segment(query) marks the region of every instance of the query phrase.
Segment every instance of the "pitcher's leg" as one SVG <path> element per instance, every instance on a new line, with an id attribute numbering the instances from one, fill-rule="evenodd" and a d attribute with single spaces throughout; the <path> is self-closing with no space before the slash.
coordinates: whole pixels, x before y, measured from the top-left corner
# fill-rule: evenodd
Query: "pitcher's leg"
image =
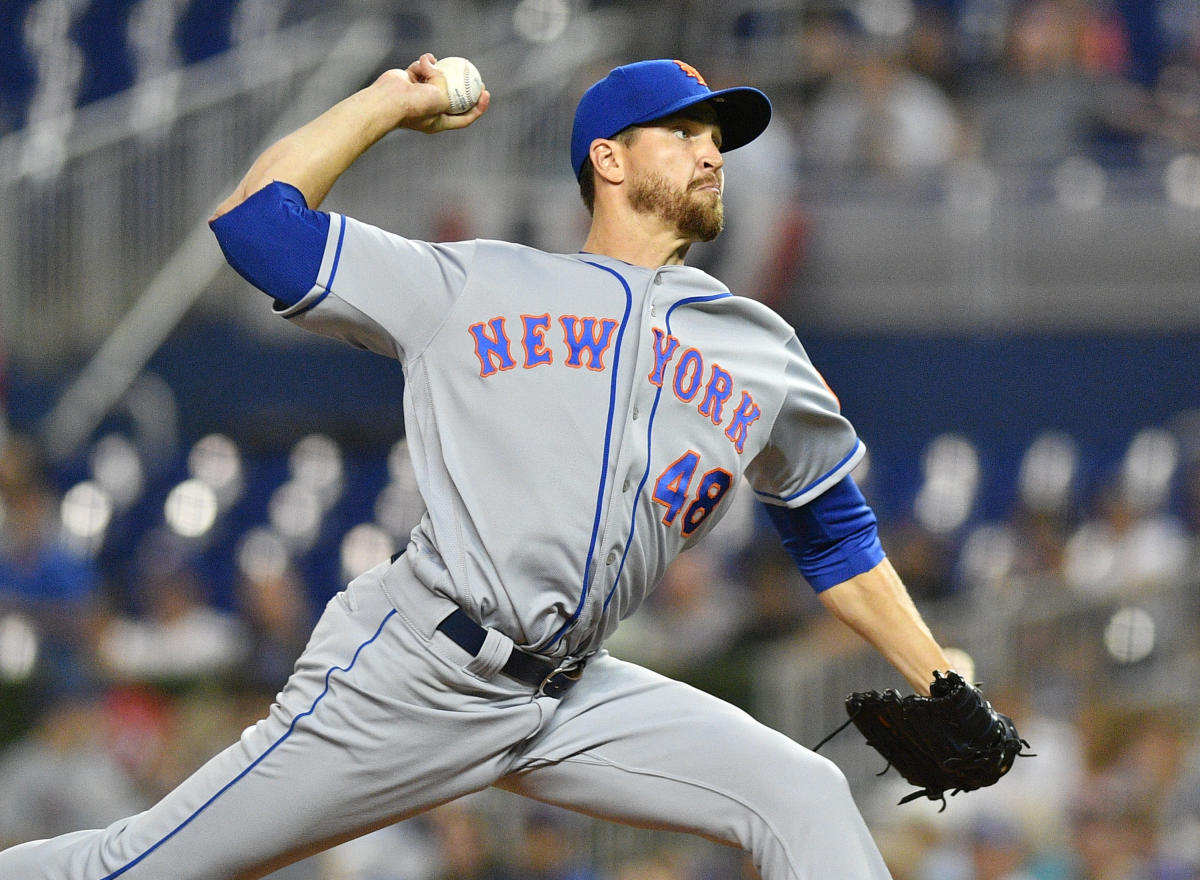
<path id="1" fill-rule="evenodd" d="M 406 623 L 376 586 L 331 601 L 290 681 L 268 715 L 151 809 L 102 829 L 19 846 L 0 854 L 0 876 L 34 880 L 227 880 L 257 877 L 306 854 L 491 783 L 507 765 L 509 747 L 533 734 L 543 714 L 527 693 L 505 693 L 502 686 L 472 679 Z"/>
<path id="2" fill-rule="evenodd" d="M 579 683 L 566 697 L 545 730 L 527 746 L 523 768 L 499 782 L 504 788 L 593 815 L 646 827 L 688 831 L 747 850 L 766 880 L 884 880 L 890 876 L 838 767 L 732 706 L 695 689 L 607 656 L 591 662 Z"/>

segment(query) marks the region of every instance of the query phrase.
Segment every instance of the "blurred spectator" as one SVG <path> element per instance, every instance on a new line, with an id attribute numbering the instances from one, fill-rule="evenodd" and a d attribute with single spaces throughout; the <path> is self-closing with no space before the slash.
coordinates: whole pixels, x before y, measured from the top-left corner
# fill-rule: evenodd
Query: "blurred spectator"
<path id="1" fill-rule="evenodd" d="M 8 404 L 9 390 L 8 367 L 2 338 L 0 338 L 0 447 L 5 443 L 9 431 L 8 424 Z"/>
<path id="2" fill-rule="evenodd" d="M 1144 90 L 1119 76 L 1128 63 L 1128 47 L 1119 23 L 1071 0 L 1026 0 L 1015 5 L 1006 36 L 1004 64 L 1000 70 L 978 78 L 967 99 L 973 114 L 973 126 L 983 158 L 993 165 L 1046 167 L 1075 155 L 1088 155 L 1103 162 L 1125 164 L 1135 159 L 1137 138 L 1149 125 Z"/>
<path id="3" fill-rule="evenodd" d="M 1087 725 L 1090 737 L 1089 764 L 1098 786 L 1122 793 L 1124 797 L 1135 800 L 1150 813 L 1156 823 L 1165 817 L 1174 790 L 1182 774 L 1192 738 L 1187 716 L 1166 708 L 1116 705 L 1100 707 L 1090 714 Z"/>
<path id="4" fill-rule="evenodd" d="M 834 75 L 813 101 L 804 126 L 803 163 L 809 167 L 899 173 L 942 167 L 960 154 L 963 147 L 961 124 L 952 101 L 933 81 L 911 70 L 895 52 L 862 46 L 847 71 Z"/>
<path id="5" fill-rule="evenodd" d="M 1142 510 L 1119 483 L 1115 482 L 1103 488 L 1097 499 L 1095 514 L 1084 521 L 1070 537 L 1064 550 L 1063 575 L 1068 585 L 1078 591 L 1095 596 L 1130 596 L 1178 583 L 1185 575 L 1191 562 L 1192 540 L 1178 519 L 1160 510 Z"/>
<path id="6" fill-rule="evenodd" d="M 1162 115 L 1161 132 L 1167 143 L 1194 149 L 1200 146 L 1200 8 L 1191 0 L 1158 0 L 1152 5 L 1157 13 L 1156 22 L 1159 28 L 1161 66 L 1157 70 L 1157 78 L 1153 84 L 1154 103 Z M 1124 7 L 1136 8 L 1137 4 L 1125 2 Z"/>
<path id="7" fill-rule="evenodd" d="M 0 755 L 0 847 L 83 828 L 102 827 L 122 817 L 134 813 L 149 805 L 105 742 L 104 714 L 97 695 L 83 692 L 66 695 L 49 705 L 29 735 Z"/>
<path id="8" fill-rule="evenodd" d="M 810 106 L 835 79 L 845 76 L 853 58 L 861 32 L 856 20 L 850 12 L 833 8 L 816 7 L 805 11 L 797 38 L 800 70 L 797 85 L 799 102 L 802 108 Z"/>
<path id="9" fill-rule="evenodd" d="M 163 692 L 140 685 L 110 687 L 104 698 L 104 733 L 106 748 L 124 771 L 147 805 L 158 799 L 180 780 L 178 762 L 186 750 L 176 702 Z M 211 747 L 206 754 L 212 755 Z"/>
<path id="10" fill-rule="evenodd" d="M 1160 428 L 1146 428 L 1138 432 L 1129 443 L 1118 472 L 1102 488 L 1096 500 L 1096 511 L 1070 538 L 1065 551 L 1064 576 L 1073 588 L 1096 595 L 1130 595 L 1178 584 L 1189 572 L 1194 536 L 1189 535 L 1184 521 L 1171 510 L 1174 486 L 1180 470 L 1181 444 L 1176 435 Z"/>
<path id="11" fill-rule="evenodd" d="M 1006 37 L 1005 67 L 993 77 L 984 77 L 970 97 L 984 158 L 995 165 L 1052 163 L 1082 151 L 1086 143 L 1092 93 L 1088 82 L 1075 65 L 1074 35 L 1066 5 L 1056 2 L 1026 3 L 1015 13 Z"/>
<path id="12" fill-rule="evenodd" d="M 515 854 L 514 868 L 522 880 L 600 880 L 598 873 L 588 865 L 582 855 L 578 823 L 574 817 L 564 811 L 553 808 L 535 808 L 527 819 L 519 853 Z"/>
<path id="13" fill-rule="evenodd" d="M 1200 63 L 1194 62 L 1190 64 L 1172 63 L 1164 68 L 1152 92 L 1153 109 L 1148 112 L 1155 114 L 1153 127 L 1161 142 L 1169 150 L 1200 149 Z M 1196 40 L 1200 45 L 1200 35 Z"/>
<path id="14" fill-rule="evenodd" d="M 738 629 L 731 645 L 731 651 L 737 644 L 750 645 L 774 642 L 797 635 L 810 618 L 825 615 L 825 610 L 774 534 L 770 534 L 747 546 L 745 554 L 746 561 L 741 577 L 745 597 L 742 601 L 743 609 Z"/>
<path id="15" fill-rule="evenodd" d="M 762 652 L 790 638 L 796 637 L 810 620 L 825 622 L 826 614 L 811 589 L 800 575 L 793 560 L 784 551 L 772 529 L 771 533 L 748 545 L 736 564 L 739 574 L 736 588 L 740 607 L 738 626 L 721 652 L 715 653 L 707 667 L 691 674 L 691 683 L 748 711 L 754 711 L 754 680 Z"/>
<path id="16" fill-rule="evenodd" d="M 1159 852 L 1159 830 L 1153 813 L 1144 802 L 1132 793 L 1101 779 L 1090 785 L 1081 792 L 1072 814 L 1073 823 L 1074 861 L 1067 880 L 1193 880 L 1195 873 Z"/>
<path id="17" fill-rule="evenodd" d="M 1073 523 L 1071 510 L 1037 509 L 1021 503 L 1013 514 L 1013 520 L 1018 553 L 1013 572 L 1025 579 L 1043 579 L 1062 570 L 1064 549 Z"/>
<path id="18" fill-rule="evenodd" d="M 720 558 L 702 544 L 691 548 L 676 558 L 637 615 L 627 619 L 608 642 L 612 652 L 618 656 L 690 682 L 698 675 L 703 675 L 707 667 L 730 643 L 740 624 L 742 608 L 732 585 L 726 578 Z"/>
<path id="19" fill-rule="evenodd" d="M 274 692 L 285 683 L 310 634 L 311 619 L 306 590 L 296 570 L 290 566 L 279 570 L 245 573 L 238 577 L 237 592 L 238 614 L 247 631 L 249 643 L 247 656 L 237 672 L 242 684 Z"/>
<path id="20" fill-rule="evenodd" d="M 482 819 L 465 803 L 455 802 L 440 807 L 428 814 L 437 844 L 442 871 L 436 875 L 438 880 L 515 880 L 519 875 L 505 867 L 489 835 L 489 829 Z"/>
<path id="21" fill-rule="evenodd" d="M 961 838 L 953 838 L 953 845 L 936 848 L 915 872 L 919 880 L 1036 880 L 1031 868 L 1031 854 L 1027 840 L 1018 824 L 1009 817 L 982 816 L 971 824 Z"/>
<path id="22" fill-rule="evenodd" d="M 913 72 L 931 81 L 944 93 L 956 102 L 964 96 L 966 73 L 959 46 L 960 36 L 956 29 L 956 22 L 948 4 L 926 2 L 914 4 L 914 20 L 908 35 L 905 53 L 906 63 Z"/>
<path id="23" fill-rule="evenodd" d="M 105 668 L 118 679 L 187 685 L 200 683 L 215 677 L 227 677 L 245 659 L 249 646 L 246 630 L 237 617 L 206 604 L 205 586 L 189 561 L 175 550 L 152 535 L 142 553 L 143 559 L 133 590 L 135 613 L 118 615 L 106 622 L 99 639 L 98 654 Z"/>
<path id="24" fill-rule="evenodd" d="M 644 847 L 622 859 L 610 876 L 610 880 L 760 880 L 760 875 L 749 856 L 723 847 L 699 845 L 689 842 L 678 846 L 667 838 Z"/>
<path id="25" fill-rule="evenodd" d="M 619 865 L 614 880 L 693 880 L 689 867 L 689 862 L 681 853 L 665 850 L 661 850 L 626 859 Z"/>
<path id="26" fill-rule="evenodd" d="M 13 433 L 0 442 L 0 617 L 14 612 L 30 620 L 40 640 L 41 671 L 48 679 L 49 686 L 73 686 L 90 677 L 94 666 L 89 648 L 100 605 L 99 580 L 91 564 L 68 551 L 59 541 L 58 496 L 48 482 L 40 451 L 31 438 Z"/>
<path id="27" fill-rule="evenodd" d="M 1173 429 L 1180 440 L 1179 505 L 1183 522 L 1191 535 L 1200 537 L 1200 409 L 1180 413 L 1173 421 Z"/>
<path id="28" fill-rule="evenodd" d="M 979 604 L 995 608 L 998 601 L 1008 608 L 1060 589 L 1064 549 L 1078 514 L 1075 493 L 1078 465 L 1078 450 L 1074 440 L 1063 432 L 1047 431 L 1038 435 L 1022 455 L 1015 496 L 1006 522 L 984 524 L 973 530 L 960 549 L 958 565 L 962 587 L 974 593 Z"/>
<path id="29" fill-rule="evenodd" d="M 1192 735 L 1189 740 L 1186 753 L 1180 765 L 1179 774 L 1169 787 L 1165 799 L 1165 810 L 1163 814 L 1163 848 L 1165 853 L 1190 867 L 1195 875 L 1200 877 L 1200 737 Z"/>
<path id="30" fill-rule="evenodd" d="M 1001 681 L 987 682 L 989 698 L 1007 712 L 1031 746 L 1028 750 L 1037 757 L 1017 760 L 1002 785 L 970 793 L 970 797 L 956 805 L 970 823 L 983 827 L 1001 817 L 1006 817 L 1014 823 L 1031 849 L 1043 853 L 1060 852 L 1070 833 L 1068 817 L 1074 792 L 1078 791 L 1085 778 L 1085 744 L 1079 730 L 1075 711 L 1066 698 L 1052 698 L 1053 686 L 1047 685 L 1042 688 L 1007 686 Z"/>
<path id="31" fill-rule="evenodd" d="M 948 597 L 954 590 L 953 564 L 955 543 L 952 535 L 931 530 L 917 518 L 909 518 L 881 525 L 881 540 L 897 571 L 917 602 Z"/>
<path id="32" fill-rule="evenodd" d="M 397 823 L 333 848 L 317 857 L 322 865 L 322 880 L 433 880 L 439 872 L 439 857 L 426 820 L 420 817 Z"/>
<path id="33" fill-rule="evenodd" d="M 1018 480 L 1016 505 L 1012 515 L 1017 551 L 1013 572 L 1023 578 L 1039 579 L 1061 572 L 1064 549 L 1078 512 L 1075 493 L 1079 466 L 1077 445 L 1072 438 L 1061 432 L 1043 432 L 1030 444 L 1022 458 Z"/>

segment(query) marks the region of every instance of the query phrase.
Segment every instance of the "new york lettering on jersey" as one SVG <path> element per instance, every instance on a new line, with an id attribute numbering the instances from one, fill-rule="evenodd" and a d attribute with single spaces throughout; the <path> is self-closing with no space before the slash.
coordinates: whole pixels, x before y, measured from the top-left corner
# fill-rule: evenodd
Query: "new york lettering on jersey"
<path id="1" fill-rule="evenodd" d="M 480 378 L 486 378 L 521 367 L 527 370 L 559 363 L 567 367 L 601 372 L 607 369 L 606 355 L 613 341 L 618 322 L 614 319 L 594 316 L 561 315 L 556 318 L 546 313 L 538 315 L 522 315 L 512 323 L 520 337 L 515 344 L 509 333 L 509 320 L 501 315 L 471 324 L 467 329 L 479 367 Z M 743 452 L 750 427 L 761 416 L 761 409 L 747 390 L 737 388 L 733 375 L 715 362 L 708 362 L 698 348 L 682 345 L 678 337 L 654 327 L 650 339 L 654 367 L 645 380 L 661 389 L 665 382 L 680 402 L 687 403 L 697 402 L 696 411 L 717 426 L 724 426 L 724 434 L 739 453 Z M 556 360 L 555 344 L 550 339 L 554 324 L 561 328 L 562 343 Z"/>
<path id="2" fill-rule="evenodd" d="M 618 321 L 614 319 L 563 315 L 556 320 L 562 329 L 565 350 L 564 365 L 578 369 L 583 367 L 598 372 L 605 370 L 604 356 L 611 344 Z M 486 378 L 498 372 L 516 367 L 505 317 L 496 317 L 473 324 L 468 328 L 480 366 L 480 376 Z M 545 336 L 551 328 L 551 317 L 548 313 L 541 315 L 522 315 L 520 319 L 522 358 L 522 366 L 528 369 L 554 362 L 553 350 Z"/>

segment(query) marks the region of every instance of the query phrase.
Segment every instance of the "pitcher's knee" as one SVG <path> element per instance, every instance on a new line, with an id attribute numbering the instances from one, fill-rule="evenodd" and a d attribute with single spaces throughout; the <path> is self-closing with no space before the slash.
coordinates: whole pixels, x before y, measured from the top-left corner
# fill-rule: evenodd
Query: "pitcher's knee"
<path id="1" fill-rule="evenodd" d="M 763 821 L 777 828 L 789 827 L 793 834 L 805 828 L 830 827 L 828 823 L 859 815 L 846 776 L 838 766 L 829 760 L 806 750 L 799 750 L 775 766 L 764 768 L 766 789 L 758 805 Z"/>
<path id="2" fill-rule="evenodd" d="M 875 866 L 878 857 L 854 799 L 845 774 L 834 762 L 802 749 L 800 754 L 789 756 L 770 776 L 770 793 L 761 799 L 742 842 L 743 848 L 750 853 L 762 876 L 771 880 L 777 878 L 874 877 L 883 876 Z"/>

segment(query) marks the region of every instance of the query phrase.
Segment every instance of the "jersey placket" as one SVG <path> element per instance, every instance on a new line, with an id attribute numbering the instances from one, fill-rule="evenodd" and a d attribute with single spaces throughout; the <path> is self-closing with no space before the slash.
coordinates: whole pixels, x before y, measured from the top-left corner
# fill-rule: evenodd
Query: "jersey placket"
<path id="1" fill-rule="evenodd" d="M 580 656 L 596 646 L 596 636 L 606 595 L 623 553 L 624 545 L 614 546 L 611 529 L 614 503 L 625 491 L 620 462 L 627 443 L 630 398 L 636 374 L 629 371 L 628 362 L 639 358 L 642 307 L 637 294 L 627 275 L 602 261 L 584 257 L 583 262 L 613 277 L 619 284 L 626 299 L 624 316 L 617 334 L 618 345 L 610 368 L 613 372 L 609 398 L 610 418 L 603 459 L 601 486 L 596 499 L 596 520 L 581 586 L 581 592 L 575 612 L 541 649 L 548 650 L 564 640 L 570 645 L 569 655 Z"/>
<path id="2" fill-rule="evenodd" d="M 633 542 L 653 539 L 651 535 L 639 535 L 636 528 L 638 508 L 649 477 L 651 436 L 657 388 L 647 380 L 654 366 L 654 355 L 651 343 L 653 327 L 661 327 L 666 304 L 660 300 L 664 292 L 664 269 L 660 267 L 647 282 L 637 316 L 638 326 L 629 328 L 637 350 L 626 355 L 633 366 L 629 376 L 626 416 L 621 434 L 621 444 L 614 457 L 603 534 L 605 553 L 591 585 L 595 627 L 605 632 L 610 629 L 605 618 L 611 601 L 622 584 L 644 584 L 644 572 L 633 572 L 625 577 L 625 568 Z M 644 595 L 623 597 L 617 607 L 640 604 Z M 657 554 L 653 552 L 646 555 L 653 559 Z"/>

